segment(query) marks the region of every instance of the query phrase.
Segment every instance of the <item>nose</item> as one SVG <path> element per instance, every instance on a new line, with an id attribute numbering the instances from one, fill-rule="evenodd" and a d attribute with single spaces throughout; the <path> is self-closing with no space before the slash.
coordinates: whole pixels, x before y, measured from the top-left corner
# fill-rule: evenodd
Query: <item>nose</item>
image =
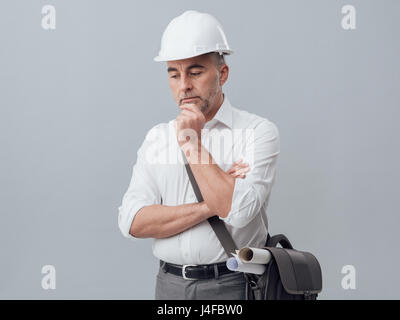
<path id="1" fill-rule="evenodd" d="M 190 77 L 186 75 L 182 75 L 180 79 L 180 91 L 183 93 L 185 93 L 191 90 L 192 90 L 192 83 Z"/>

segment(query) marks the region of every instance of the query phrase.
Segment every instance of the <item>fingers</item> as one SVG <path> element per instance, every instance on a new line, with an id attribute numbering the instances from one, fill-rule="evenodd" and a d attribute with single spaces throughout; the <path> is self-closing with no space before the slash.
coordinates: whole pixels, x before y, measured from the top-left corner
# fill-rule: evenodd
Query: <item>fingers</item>
<path id="1" fill-rule="evenodd" d="M 194 104 L 184 104 L 179 106 L 182 111 L 185 111 L 186 109 L 186 112 L 191 113 L 197 114 L 198 116 L 205 119 L 205 118 L 204 114 L 203 114 L 198 106 Z"/>
<path id="2" fill-rule="evenodd" d="M 240 164 L 243 160 L 244 159 L 241 159 L 237 161 L 233 163 L 233 164 L 229 170 L 227 172 L 229 173 L 235 171 L 235 169 L 239 163 Z"/>
<path id="3" fill-rule="evenodd" d="M 248 164 L 242 164 L 240 165 L 235 165 L 230 168 L 227 172 L 228 174 L 232 174 L 238 171 L 239 170 L 245 169 L 250 167 L 248 167 Z"/>
<path id="4" fill-rule="evenodd" d="M 248 167 L 244 168 L 242 168 L 237 170 L 233 173 L 231 174 L 235 177 L 241 176 L 246 174 L 246 173 L 250 171 L 250 168 Z"/>
<path id="5" fill-rule="evenodd" d="M 240 160 L 234 162 L 231 168 L 233 168 L 241 164 L 242 164 L 243 160 L 244 159 L 240 159 Z"/>
<path id="6" fill-rule="evenodd" d="M 233 163 L 232 167 L 228 170 L 233 170 L 233 169 L 237 170 L 236 169 L 248 166 L 248 163 L 243 163 L 243 159 L 241 159 Z"/>
<path id="7" fill-rule="evenodd" d="M 181 113 L 181 115 L 184 115 L 190 118 L 192 116 L 192 112 L 191 112 L 187 110 L 182 110 Z"/>
<path id="8" fill-rule="evenodd" d="M 179 106 L 181 109 L 185 109 L 195 112 L 197 112 L 198 109 L 196 105 L 194 104 L 183 104 Z"/>
<path id="9" fill-rule="evenodd" d="M 184 104 L 179 106 L 182 111 L 186 111 L 185 110 L 190 113 L 200 114 L 201 112 L 200 110 L 196 105 L 192 104 Z"/>
<path id="10" fill-rule="evenodd" d="M 244 173 L 236 175 L 234 176 L 235 175 L 231 175 L 235 178 L 242 178 L 242 179 L 246 178 L 246 174 Z"/>
<path id="11" fill-rule="evenodd" d="M 236 161 L 232 166 L 227 172 L 227 173 L 236 178 L 243 178 L 243 180 L 246 176 L 246 173 L 250 171 L 250 168 L 248 163 L 243 163 L 243 159 L 239 159 L 241 160 Z"/>

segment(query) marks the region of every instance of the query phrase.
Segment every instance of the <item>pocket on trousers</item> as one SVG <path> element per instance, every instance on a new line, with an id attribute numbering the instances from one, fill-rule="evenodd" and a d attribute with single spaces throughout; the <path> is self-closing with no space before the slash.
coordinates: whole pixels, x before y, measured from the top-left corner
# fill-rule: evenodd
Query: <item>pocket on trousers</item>
<path id="1" fill-rule="evenodd" d="M 184 299 L 184 294 L 185 290 L 184 286 L 180 285 L 174 278 L 169 275 L 171 274 L 165 274 L 162 270 L 157 274 L 156 278 L 155 299 L 158 300 L 177 300 Z"/>
<path id="2" fill-rule="evenodd" d="M 220 276 L 217 283 L 217 295 L 216 299 L 221 300 L 229 299 L 232 300 L 245 300 L 245 295 L 246 281 L 242 272 L 236 272 L 236 273 L 224 275 Z"/>
<path id="3" fill-rule="evenodd" d="M 225 286 L 235 287 L 235 286 L 244 288 L 246 281 L 242 272 L 236 272 L 232 273 L 226 274 L 218 277 L 218 285 Z"/>

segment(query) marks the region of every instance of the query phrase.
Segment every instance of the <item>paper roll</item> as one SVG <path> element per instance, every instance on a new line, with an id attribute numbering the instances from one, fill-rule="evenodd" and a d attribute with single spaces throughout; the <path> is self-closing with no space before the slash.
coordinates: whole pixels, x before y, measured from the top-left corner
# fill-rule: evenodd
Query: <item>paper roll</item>
<path id="1" fill-rule="evenodd" d="M 244 263 L 267 264 L 270 262 L 271 258 L 271 253 L 266 249 L 255 248 L 249 247 L 245 247 L 240 250 L 238 254 L 239 259 Z"/>
<path id="2" fill-rule="evenodd" d="M 232 271 L 237 271 L 238 266 L 238 262 L 237 262 L 236 258 L 232 257 L 228 259 L 226 263 L 227 268 Z"/>
<path id="3" fill-rule="evenodd" d="M 239 259 L 237 255 L 232 253 L 233 257 L 229 258 L 226 263 L 228 269 L 232 271 L 237 271 L 241 272 L 257 274 L 260 275 L 264 273 L 266 269 L 266 266 L 262 264 L 248 263 L 244 263 Z"/>

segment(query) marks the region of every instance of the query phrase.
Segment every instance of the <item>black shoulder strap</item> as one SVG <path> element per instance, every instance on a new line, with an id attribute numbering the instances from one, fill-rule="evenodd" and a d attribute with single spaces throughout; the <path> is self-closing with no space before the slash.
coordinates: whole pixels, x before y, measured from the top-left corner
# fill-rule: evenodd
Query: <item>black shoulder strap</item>
<path id="1" fill-rule="evenodd" d="M 237 247 L 232 238 L 223 221 L 216 215 L 209 218 L 208 219 L 209 222 L 216 235 L 228 256 L 233 257 L 232 253 L 235 253 Z M 198 185 L 193 174 L 189 164 L 183 151 L 182 152 L 182 156 L 184 160 L 187 173 L 195 194 L 199 203 L 204 201 L 202 196 Z"/>

